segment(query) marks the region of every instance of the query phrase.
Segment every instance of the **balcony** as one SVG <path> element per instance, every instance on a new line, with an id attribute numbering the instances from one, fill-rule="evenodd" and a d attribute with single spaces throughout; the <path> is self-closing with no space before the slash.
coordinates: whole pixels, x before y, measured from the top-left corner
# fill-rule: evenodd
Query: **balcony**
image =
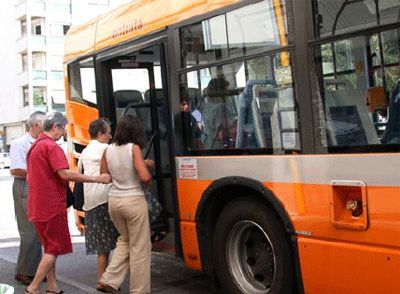
<path id="1" fill-rule="evenodd" d="M 18 73 L 17 80 L 17 84 L 22 87 L 23 86 L 24 86 L 28 85 L 29 81 L 29 76 L 27 71 L 25 71 L 23 72 L 19 74 Z"/>
<path id="2" fill-rule="evenodd" d="M 28 42 L 27 36 L 25 35 L 24 35 L 16 41 L 16 49 L 17 53 L 23 53 L 27 52 Z"/>
<path id="3" fill-rule="evenodd" d="M 16 18 L 20 20 L 25 19 L 28 12 L 30 16 L 35 17 L 45 17 L 45 4 L 43 1 L 37 0 L 26 0 L 24 1 L 20 1 L 16 6 L 15 10 Z"/>
<path id="4" fill-rule="evenodd" d="M 53 55 L 58 55 L 62 56 L 64 52 L 64 44 L 65 38 L 63 37 L 56 37 L 52 36 L 54 37 L 48 37 L 47 42 L 47 48 L 49 53 Z"/>
<path id="5" fill-rule="evenodd" d="M 19 108 L 18 113 L 19 117 L 19 121 L 25 121 L 28 116 L 29 118 L 29 116 L 31 112 L 29 106 L 23 106 Z"/>
<path id="6" fill-rule="evenodd" d="M 16 3 L 15 10 L 15 17 L 20 20 L 25 18 L 27 13 L 27 6 L 28 8 L 27 0 L 23 1 L 22 1 L 17 4 Z"/>
<path id="7" fill-rule="evenodd" d="M 31 1 L 33 0 L 29 1 L 29 7 L 28 5 L 30 15 L 33 17 L 45 17 L 45 3 L 42 1 Z"/>
<path id="8" fill-rule="evenodd" d="M 33 52 L 46 52 L 46 37 L 44 36 L 39 35 L 35 35 L 31 37 L 30 42 L 31 40 L 30 50 Z M 26 53 L 28 50 L 28 37 L 25 35 L 16 41 L 16 49 L 17 53 L 21 53 L 19 54 Z"/>
<path id="9" fill-rule="evenodd" d="M 71 20 L 71 7 L 69 3 L 47 3 L 46 10 L 47 14 L 47 18 L 50 20 L 56 20 L 60 22 L 70 22 Z"/>
<path id="10" fill-rule="evenodd" d="M 32 52 L 46 52 L 46 38 L 45 36 L 37 35 L 33 35 L 31 41 L 31 48 Z"/>
<path id="11" fill-rule="evenodd" d="M 47 105 L 33 105 L 33 112 L 38 111 L 45 112 L 46 114 L 47 110 Z"/>

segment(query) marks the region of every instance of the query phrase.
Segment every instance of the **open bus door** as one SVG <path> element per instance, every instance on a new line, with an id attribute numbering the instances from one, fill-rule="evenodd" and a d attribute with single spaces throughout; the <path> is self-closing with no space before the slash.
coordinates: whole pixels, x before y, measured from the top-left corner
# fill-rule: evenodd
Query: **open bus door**
<path id="1" fill-rule="evenodd" d="M 156 220 L 151 220 L 152 242 L 164 241 L 152 247 L 157 249 L 157 247 L 170 251 L 174 251 L 174 246 L 172 234 L 165 236 L 172 226 L 168 226 L 168 216 L 173 215 L 174 206 L 172 194 L 170 145 L 168 119 L 168 94 L 165 74 L 163 74 L 164 58 L 164 49 L 162 45 L 149 47 L 138 51 L 112 55 L 104 61 L 99 60 L 100 71 L 101 99 L 101 115 L 110 118 L 113 132 L 120 117 L 129 114 L 136 116 L 142 121 L 148 143 L 152 142 L 142 151 L 149 154 L 147 158 L 154 160 L 156 166 L 151 171 L 153 179 L 148 191 L 162 205 L 162 212 Z"/>

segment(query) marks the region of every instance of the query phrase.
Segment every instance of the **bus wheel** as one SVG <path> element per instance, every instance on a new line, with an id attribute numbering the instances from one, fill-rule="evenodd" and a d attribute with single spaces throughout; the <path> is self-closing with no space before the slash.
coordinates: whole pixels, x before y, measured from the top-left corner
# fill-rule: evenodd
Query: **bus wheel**
<path id="1" fill-rule="evenodd" d="M 225 207 L 218 219 L 213 239 L 214 267 L 222 287 L 227 293 L 249 293 L 253 294 L 264 293 L 291 293 L 293 284 L 292 261 L 289 240 L 283 226 L 278 220 L 272 209 L 257 201 L 236 200 Z"/>

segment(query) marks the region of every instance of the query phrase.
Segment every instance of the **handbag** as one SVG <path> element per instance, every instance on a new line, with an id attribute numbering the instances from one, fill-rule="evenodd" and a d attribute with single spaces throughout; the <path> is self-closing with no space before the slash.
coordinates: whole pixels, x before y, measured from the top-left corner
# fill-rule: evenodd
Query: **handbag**
<path id="1" fill-rule="evenodd" d="M 80 182 L 75 182 L 73 190 L 73 208 L 78 211 L 85 211 L 83 210 L 84 200 L 84 184 Z M 82 166 L 79 170 L 80 173 L 84 174 L 84 172 L 83 163 Z"/>
<path id="2" fill-rule="evenodd" d="M 72 192 L 70 187 L 68 183 L 66 191 L 66 208 L 68 208 L 74 204 L 74 199 L 73 192 Z"/>
<path id="3" fill-rule="evenodd" d="M 163 210 L 163 208 L 162 206 L 156 197 L 154 197 L 152 193 L 149 191 L 145 189 L 144 188 L 144 193 L 146 201 L 148 206 L 148 210 L 150 225 L 153 223 L 160 217 Z"/>
<path id="4" fill-rule="evenodd" d="M 83 183 L 77 182 L 74 184 L 73 193 L 72 191 L 73 197 L 73 208 L 78 211 L 83 211 L 84 199 L 84 190 Z"/>

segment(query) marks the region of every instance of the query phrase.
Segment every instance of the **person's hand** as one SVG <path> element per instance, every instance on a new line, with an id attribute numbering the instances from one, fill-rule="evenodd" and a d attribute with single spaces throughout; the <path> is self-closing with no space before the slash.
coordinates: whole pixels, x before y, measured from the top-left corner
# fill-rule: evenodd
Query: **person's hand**
<path id="1" fill-rule="evenodd" d="M 81 234 L 82 235 L 84 235 L 85 231 L 85 225 L 79 220 L 78 219 L 75 223 L 78 230 Z"/>
<path id="2" fill-rule="evenodd" d="M 146 166 L 149 168 L 154 168 L 155 164 L 155 162 L 153 160 L 149 159 L 145 159 L 144 161 Z"/>
<path id="3" fill-rule="evenodd" d="M 104 184 L 111 183 L 111 176 L 108 174 L 101 174 L 101 175 L 97 177 L 99 182 Z"/>

